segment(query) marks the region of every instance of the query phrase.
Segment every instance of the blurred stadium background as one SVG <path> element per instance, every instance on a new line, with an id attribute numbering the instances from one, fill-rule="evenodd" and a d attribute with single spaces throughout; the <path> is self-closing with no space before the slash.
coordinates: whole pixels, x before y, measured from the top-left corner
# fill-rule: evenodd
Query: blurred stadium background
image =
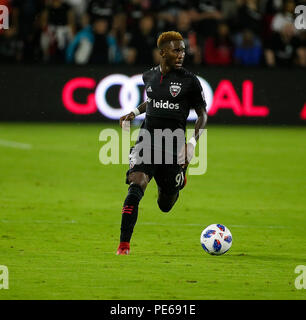
<path id="1" fill-rule="evenodd" d="M 124 0 L 118 1 L 94 0 L 1 0 L 0 4 L 8 6 L 10 13 L 10 29 L 0 33 L 0 61 L 19 62 L 53 63 L 136 65 L 150 65 L 158 63 L 158 55 L 155 48 L 158 34 L 166 30 L 176 30 L 181 32 L 188 47 L 185 64 L 198 66 L 207 65 L 280 66 L 306 66 L 306 37 L 305 30 L 297 31 L 294 26 L 295 15 L 294 10 L 297 5 L 306 5 L 306 0 L 190 0 Z"/>
<path id="2" fill-rule="evenodd" d="M 294 268 L 306 262 L 305 250 L 306 90 L 306 29 L 296 30 L 294 23 L 296 16 L 294 10 L 297 5 L 306 5 L 306 1 L 280 0 L 142 0 L 109 1 L 97 0 L 0 0 L 0 4 L 9 7 L 9 30 L 0 30 L 0 246 L 1 250 L 0 265 L 7 265 L 10 272 L 10 289 L 0 291 L 0 299 L 270 299 L 305 299 L 305 291 L 296 289 Z M 99 162 L 99 132 L 105 128 L 118 128 L 118 118 L 142 101 L 144 94 L 140 74 L 158 63 L 156 40 L 160 32 L 177 29 L 183 36 L 187 47 L 185 66 L 201 78 L 208 104 L 208 169 L 206 175 L 190 177 L 187 187 L 171 215 L 161 215 L 156 205 L 156 187 L 151 183 L 140 207 L 139 220 L 133 241 L 132 254 L 125 261 L 114 254 L 118 243 L 122 204 L 127 187 L 124 183 L 126 165 L 104 166 Z M 233 246 L 230 252 L 218 260 L 203 253 L 198 240 L 201 232 L 210 223 L 224 223 L 233 233 Z"/>
<path id="3" fill-rule="evenodd" d="M 0 0 L 0 4 L 8 6 L 10 14 L 10 29 L 0 31 L 1 92 L 2 106 L 0 114 L 2 120 L 79 121 L 95 121 L 117 119 L 120 107 L 126 111 L 140 104 L 143 93 L 141 73 L 157 64 L 159 58 L 156 42 L 158 35 L 165 30 L 178 30 L 183 36 L 187 47 L 184 65 L 207 82 L 204 89 L 209 105 L 210 123 L 253 123 L 304 124 L 306 117 L 305 92 L 306 42 L 306 29 L 295 29 L 295 7 L 306 2 L 289 0 L 196 0 L 192 1 L 182 0 L 132 0 L 118 1 L 96 0 Z M 112 74 L 132 76 L 134 81 L 116 77 L 109 78 L 99 86 L 104 88 L 97 94 L 97 87 L 102 80 Z M 128 83 L 133 85 L 132 90 L 120 90 L 122 86 L 128 89 Z"/>

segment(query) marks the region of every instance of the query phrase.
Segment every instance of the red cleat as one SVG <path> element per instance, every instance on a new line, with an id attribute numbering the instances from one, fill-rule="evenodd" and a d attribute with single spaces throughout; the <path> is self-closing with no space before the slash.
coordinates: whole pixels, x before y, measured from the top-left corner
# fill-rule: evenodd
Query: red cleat
<path id="1" fill-rule="evenodd" d="M 128 255 L 130 252 L 130 243 L 128 242 L 120 242 L 119 246 L 117 250 L 117 255 Z"/>

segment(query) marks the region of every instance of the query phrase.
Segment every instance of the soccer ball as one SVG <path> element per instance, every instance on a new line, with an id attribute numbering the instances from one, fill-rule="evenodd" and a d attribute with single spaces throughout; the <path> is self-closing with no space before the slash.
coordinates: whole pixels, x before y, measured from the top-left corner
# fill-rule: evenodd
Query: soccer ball
<path id="1" fill-rule="evenodd" d="M 200 239 L 201 244 L 204 250 L 208 253 L 212 255 L 221 255 L 225 253 L 231 248 L 232 242 L 232 237 L 231 233 L 229 229 L 223 225 L 219 224 L 212 224 L 207 227 L 202 231 Z"/>

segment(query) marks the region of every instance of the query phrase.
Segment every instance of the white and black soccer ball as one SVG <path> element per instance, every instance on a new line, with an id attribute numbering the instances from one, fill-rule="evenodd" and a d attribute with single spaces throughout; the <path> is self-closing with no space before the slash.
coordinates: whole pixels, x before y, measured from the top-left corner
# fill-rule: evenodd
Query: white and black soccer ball
<path id="1" fill-rule="evenodd" d="M 221 224 L 212 224 L 207 227 L 202 231 L 200 241 L 203 248 L 206 252 L 212 255 L 222 255 L 228 251 L 231 247 L 232 243 L 232 236 L 230 230 L 225 226 Z"/>

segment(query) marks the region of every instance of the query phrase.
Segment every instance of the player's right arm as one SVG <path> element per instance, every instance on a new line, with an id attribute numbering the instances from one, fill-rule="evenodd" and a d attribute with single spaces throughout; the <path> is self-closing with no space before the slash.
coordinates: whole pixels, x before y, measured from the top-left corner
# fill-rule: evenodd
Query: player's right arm
<path id="1" fill-rule="evenodd" d="M 138 115 L 143 113 L 146 112 L 147 101 L 145 101 L 142 103 L 136 108 L 128 114 L 125 115 L 121 117 L 119 121 L 120 122 L 120 126 L 122 129 L 123 122 L 126 121 L 130 121 L 134 120 L 134 118 Z"/>
<path id="2" fill-rule="evenodd" d="M 150 100 L 149 96 L 147 100 L 142 103 L 128 114 L 121 117 L 119 122 L 120 122 L 121 129 L 125 121 L 130 121 L 134 120 L 136 116 L 145 112 L 146 112 L 147 102 L 151 101 Z M 152 72 L 154 72 L 153 70 L 157 68 L 152 68 L 152 69 L 148 71 L 143 74 L 142 78 L 144 85 L 146 85 L 149 79 Z"/>

